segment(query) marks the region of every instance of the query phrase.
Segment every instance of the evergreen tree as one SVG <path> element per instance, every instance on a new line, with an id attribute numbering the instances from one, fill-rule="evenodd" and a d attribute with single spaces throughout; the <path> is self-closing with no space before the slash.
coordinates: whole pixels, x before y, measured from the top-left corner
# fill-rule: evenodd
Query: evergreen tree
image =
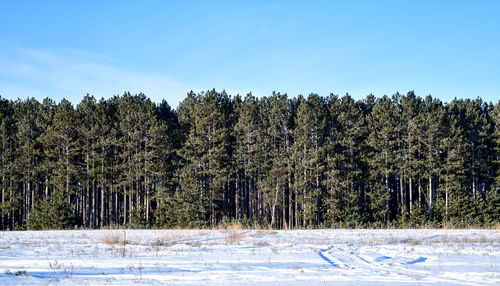
<path id="1" fill-rule="evenodd" d="M 263 146 L 261 139 L 264 131 L 263 128 L 260 107 L 258 101 L 252 94 L 248 94 L 245 98 L 240 107 L 238 120 L 234 128 L 236 141 L 235 152 L 236 186 L 236 210 L 235 208 L 236 218 L 252 218 L 254 206 L 254 202 L 253 198 L 255 193 L 255 188 L 258 178 L 259 170 L 264 159 L 263 152 L 259 152 Z"/>
<path id="2" fill-rule="evenodd" d="M 326 166 L 324 161 L 325 155 L 326 126 L 327 118 L 327 106 L 324 99 L 315 94 L 310 94 L 307 100 L 303 100 L 299 105 L 297 112 L 296 124 L 294 132 L 294 152 L 296 154 L 296 165 L 295 169 L 296 175 L 296 189 L 299 199 L 303 206 L 303 220 L 306 225 L 319 225 L 322 221 L 322 199 L 324 190 L 323 175 Z"/>
<path id="3" fill-rule="evenodd" d="M 88 95 L 77 105 L 77 125 L 76 132 L 78 132 L 79 146 L 78 146 L 82 155 L 81 162 L 82 167 L 79 171 L 83 188 L 80 189 L 78 194 L 79 199 L 82 203 L 82 213 L 84 218 L 84 224 L 93 228 L 97 226 L 96 222 L 97 218 L 97 187 L 98 183 L 97 178 L 97 173 L 98 167 L 96 158 L 98 150 L 96 150 L 97 132 L 98 127 L 96 118 L 97 114 L 96 110 L 97 106 L 95 98 Z"/>
<path id="4" fill-rule="evenodd" d="M 78 153 L 76 125 L 77 119 L 75 110 L 69 101 L 63 99 L 59 104 L 54 107 L 54 115 L 53 120 L 43 134 L 41 139 L 44 145 L 44 154 L 47 158 L 51 171 L 49 183 L 53 186 L 54 189 L 63 190 L 67 203 L 72 204 L 71 198 L 74 191 L 73 187 L 75 182 L 75 177 L 78 171 L 77 159 Z"/>
<path id="5" fill-rule="evenodd" d="M 15 207 L 13 203 L 14 201 L 14 194 L 13 181 L 17 170 L 15 169 L 16 141 L 16 127 L 14 115 L 15 110 L 13 103 L 0 97 L 0 145 L 1 163 L 0 167 L 1 209 L 1 228 L 2 230 L 14 228 L 15 219 L 14 214 Z"/>
<path id="6" fill-rule="evenodd" d="M 389 97 L 385 96 L 376 101 L 376 103 L 371 114 L 371 121 L 370 132 L 367 142 L 370 148 L 369 160 L 370 172 L 370 191 L 368 194 L 372 220 L 386 223 L 390 220 L 390 199 L 395 196 L 395 191 L 391 183 L 395 172 L 396 164 L 397 134 L 397 127 L 398 122 L 397 113 L 397 108 Z"/>
<path id="7" fill-rule="evenodd" d="M 82 225 L 94 228 L 110 225 L 144 227 L 211 226 L 237 219 L 245 225 L 255 223 L 276 228 L 371 225 L 375 226 L 399 223 L 415 226 L 426 224 L 463 227 L 472 226 L 494 226 L 499 221 L 500 175 L 500 102 L 495 106 L 480 99 L 454 100 L 448 104 L 427 95 L 423 100 L 412 92 L 377 98 L 371 95 L 360 101 L 347 95 L 341 98 L 334 95 L 325 98 L 315 94 L 290 98 L 275 91 L 271 96 L 256 98 L 251 94 L 232 97 L 225 92 L 210 91 L 198 93 L 190 92 L 175 111 L 164 101 L 157 105 L 144 95 L 127 93 L 98 101 L 88 94 L 75 108 L 66 100 L 56 103 L 47 97 L 41 103 L 34 99 L 11 101 L 0 98 L 0 228 L 5 229 L 59 229 Z"/>
<path id="8" fill-rule="evenodd" d="M 265 163 L 261 171 L 262 176 L 259 180 L 259 185 L 261 190 L 258 194 L 261 199 L 260 216 L 265 216 L 270 220 L 271 226 L 280 227 L 276 225 L 279 219 L 283 222 L 284 217 L 283 212 L 286 208 L 284 205 L 285 201 L 287 187 L 289 187 L 288 176 L 290 170 L 288 157 L 290 151 L 289 147 L 291 131 L 291 107 L 287 95 L 273 92 L 272 96 L 267 99 L 267 108 L 262 110 L 266 111 L 262 116 L 264 123 L 264 134 L 261 142 L 263 147 L 260 152 Z"/>
<path id="9" fill-rule="evenodd" d="M 37 113 L 39 109 L 39 104 L 35 99 L 31 98 L 19 103 L 16 109 L 17 135 L 17 142 L 19 143 L 16 149 L 17 150 L 16 163 L 17 173 L 20 174 L 18 181 L 22 188 L 21 196 L 22 193 L 22 198 L 20 201 L 21 205 L 22 203 L 21 214 L 24 221 L 29 214 L 29 213 L 36 199 L 36 179 L 39 171 L 38 164 L 41 149 L 38 144 L 38 140 L 40 133 L 36 125 Z"/>
<path id="10" fill-rule="evenodd" d="M 75 219 L 73 216 L 71 208 L 65 199 L 65 194 L 61 191 L 55 191 L 47 198 L 41 200 L 36 203 L 33 210 L 30 214 L 27 220 L 27 229 L 32 230 L 50 230 L 54 229 L 58 230 L 63 229 L 67 229 L 76 224 Z"/>
<path id="11" fill-rule="evenodd" d="M 184 146 L 181 151 L 181 155 L 186 162 L 180 171 L 179 180 L 182 194 L 176 195 L 186 206 L 181 205 L 188 215 L 193 213 L 196 204 L 199 208 L 193 218 L 196 224 L 202 221 L 214 226 L 222 216 L 224 197 L 229 186 L 231 159 L 232 154 L 230 133 L 231 127 L 229 118 L 232 106 L 228 96 L 225 92 L 218 93 L 214 90 L 201 94 L 193 115 L 193 125 Z M 198 198 L 198 204 L 193 202 L 193 198 Z"/>

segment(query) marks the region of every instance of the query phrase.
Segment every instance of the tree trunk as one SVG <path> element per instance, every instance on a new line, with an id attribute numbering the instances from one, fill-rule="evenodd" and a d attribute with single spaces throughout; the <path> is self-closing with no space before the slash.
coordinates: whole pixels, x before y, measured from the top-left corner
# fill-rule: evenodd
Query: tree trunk
<path id="1" fill-rule="evenodd" d="M 26 208 L 26 212 L 28 217 L 29 215 L 29 213 L 32 207 L 31 203 L 32 201 L 32 195 L 31 184 L 31 180 L 28 179 L 27 186 L 27 193 Z"/>
<path id="2" fill-rule="evenodd" d="M 409 211 L 411 215 L 412 211 L 413 195 L 413 193 L 412 195 L 413 191 L 412 184 L 412 179 L 410 175 L 409 180 Z"/>
<path id="3" fill-rule="evenodd" d="M 294 218 L 295 220 L 294 225 L 295 227 L 299 226 L 299 221 L 298 208 L 298 204 L 297 199 L 295 199 L 294 204 L 295 208 L 294 213 Z"/>
<path id="4" fill-rule="evenodd" d="M 473 196 L 474 200 L 478 199 L 476 197 L 476 178 L 474 170 L 472 173 L 472 188 Z"/>
<path id="5" fill-rule="evenodd" d="M 29 181 L 29 187 L 31 195 L 30 212 L 31 210 L 34 206 L 35 202 L 35 190 L 36 186 L 31 186 L 31 181 Z"/>
<path id="6" fill-rule="evenodd" d="M 392 195 L 390 195 L 388 200 L 386 202 L 386 213 L 385 218 L 386 224 L 389 220 L 390 207 L 389 203 Z M 387 191 L 390 192 L 389 183 L 389 176 L 388 172 L 386 172 L 385 177 L 385 183 Z"/>
<path id="7" fill-rule="evenodd" d="M 45 198 L 47 199 L 49 195 L 49 181 L 48 176 L 45 176 Z"/>
<path id="8" fill-rule="evenodd" d="M 11 229 L 15 228 L 14 227 L 15 219 L 13 204 L 13 196 L 12 179 L 10 179 L 9 182 L 9 201 L 10 203 L 9 220 L 11 223 Z"/>
<path id="9" fill-rule="evenodd" d="M 97 204 L 96 191 L 95 183 L 96 182 L 92 181 L 92 207 L 91 211 L 92 217 L 92 228 L 96 229 L 96 202 Z"/>
<path id="10" fill-rule="evenodd" d="M 112 191 L 112 184 L 109 188 L 109 189 L 107 192 L 107 207 L 108 205 L 107 212 L 107 225 L 110 226 L 111 224 L 112 214 L 113 204 L 112 200 L 113 196 Z"/>
<path id="11" fill-rule="evenodd" d="M 249 184 L 248 191 L 248 207 L 249 219 L 252 219 L 253 217 L 253 211 L 252 207 L 253 199 L 253 179 L 250 179 L 248 183 Z"/>
<path id="12" fill-rule="evenodd" d="M 127 187 L 124 188 L 123 203 L 123 225 L 126 225 L 127 221 Z"/>
<path id="13" fill-rule="evenodd" d="M 106 193 L 105 184 L 105 175 L 104 170 L 105 172 L 104 165 L 104 159 L 102 159 L 101 162 L 101 175 L 102 173 L 101 182 L 101 210 L 100 227 L 103 227 L 105 219 L 105 196 L 107 192 Z M 101 152 L 103 157 L 105 152 L 105 151 L 104 147 L 101 147 Z M 108 202 L 108 209 L 110 208 L 109 203 L 109 199 Z"/>
<path id="14" fill-rule="evenodd" d="M 277 201 L 279 192 L 279 179 L 276 179 L 276 186 L 275 190 L 274 199 L 272 205 L 271 222 L 271 227 L 273 227 L 275 222 L 275 210 L 277 205 Z"/>
<path id="15" fill-rule="evenodd" d="M 403 179 L 403 175 L 399 176 L 399 180 L 400 200 L 399 204 L 400 208 L 400 213 L 402 213 L 403 208 L 405 204 L 404 199 L 404 192 Z"/>
<path id="16" fill-rule="evenodd" d="M 291 176 L 292 176 L 291 172 L 289 172 L 288 181 L 289 198 L 288 201 L 288 227 L 291 229 L 293 229 L 293 214 L 292 210 L 293 206 L 292 201 L 292 180 Z M 290 167 L 290 161 L 289 164 L 289 169 Z"/>
<path id="17" fill-rule="evenodd" d="M 115 204 L 114 211 L 115 219 L 114 224 L 118 226 L 119 224 L 119 214 L 120 216 L 119 209 L 119 194 L 117 189 L 115 189 L 114 192 L 115 196 L 114 203 Z"/>
<path id="18" fill-rule="evenodd" d="M 320 181 L 318 171 L 320 166 L 316 165 L 316 180 L 317 196 L 317 219 L 316 223 L 318 226 L 321 222 L 321 196 Z"/>
<path id="19" fill-rule="evenodd" d="M 306 192 L 306 184 L 304 184 L 303 193 L 302 205 L 303 223 L 303 227 L 306 223 L 307 219 L 306 214 L 307 216 L 307 212 L 305 209 L 305 202 L 307 193 Z M 307 170 L 305 166 L 304 167 L 303 178 L 304 182 L 307 182 Z M 305 155 L 305 149 L 304 151 L 304 157 Z"/>
<path id="20" fill-rule="evenodd" d="M 419 207 L 423 207 L 422 206 L 421 202 L 422 194 L 421 179 L 419 175 L 418 177 L 418 199 Z"/>
<path id="21" fill-rule="evenodd" d="M 69 187 L 70 183 L 69 166 L 69 145 L 67 145 L 65 146 L 66 152 L 66 189 L 67 203 L 70 204 L 70 196 Z"/>
<path id="22" fill-rule="evenodd" d="M 286 197 L 285 190 L 283 187 L 282 194 L 282 209 L 281 224 L 281 228 L 283 229 L 287 229 L 286 214 Z"/>
<path id="23" fill-rule="evenodd" d="M 0 216 L 1 214 L 1 224 L 2 230 L 5 230 L 4 214 L 5 198 L 5 175 L 3 175 L 2 178 L 2 192 L 1 199 L 2 207 L 0 211 L 1 211 Z"/>
<path id="24" fill-rule="evenodd" d="M 102 227 L 103 227 L 105 219 L 105 198 L 106 190 L 104 184 L 105 183 L 101 183 L 101 193 L 100 191 L 101 196 L 100 209 L 101 207 L 100 214 L 100 221 L 99 226 Z"/>
<path id="25" fill-rule="evenodd" d="M 87 194 L 85 190 L 82 191 L 81 205 L 82 217 L 84 226 L 87 226 L 87 218 L 86 203 L 86 198 Z"/>
<path id="26" fill-rule="evenodd" d="M 445 220 L 447 223 L 448 219 L 448 196 L 449 192 L 447 187 L 445 195 Z"/>
<path id="27" fill-rule="evenodd" d="M 26 203 L 25 205 L 26 199 L 26 195 L 27 197 L 26 190 L 26 182 L 24 181 L 22 185 L 23 191 L 23 204 L 20 209 L 21 209 L 21 218 L 22 220 L 26 220 Z"/>
<path id="28" fill-rule="evenodd" d="M 430 213 L 430 217 L 432 220 L 432 207 L 433 201 L 432 203 L 433 198 L 432 185 L 432 177 L 433 176 L 429 175 L 429 184 L 428 197 L 428 201 Z"/>
<path id="29" fill-rule="evenodd" d="M 128 191 L 128 222 L 130 222 L 132 215 L 132 211 L 134 208 L 133 201 L 134 193 L 135 189 L 134 188 L 133 183 L 132 181 L 131 187 Z"/>

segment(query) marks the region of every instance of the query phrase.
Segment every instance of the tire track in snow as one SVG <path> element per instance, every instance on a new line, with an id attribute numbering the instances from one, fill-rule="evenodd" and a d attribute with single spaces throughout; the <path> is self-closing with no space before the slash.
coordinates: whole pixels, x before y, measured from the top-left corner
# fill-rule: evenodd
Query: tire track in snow
<path id="1" fill-rule="evenodd" d="M 412 265 L 424 262 L 428 259 L 425 257 L 412 258 L 400 256 L 393 257 L 384 255 L 375 258 L 372 262 L 360 255 L 356 254 L 362 248 L 366 246 L 365 244 L 347 244 L 348 249 L 347 250 L 340 247 L 336 247 L 333 245 L 328 248 L 319 250 L 318 254 L 321 258 L 331 265 L 337 268 L 352 269 L 356 269 L 355 265 L 363 268 L 367 267 L 379 272 L 388 267 L 392 267 L 394 264 L 405 265 Z M 379 246 L 388 245 L 394 245 L 402 243 L 410 243 L 415 241 L 418 239 L 408 239 L 403 241 L 377 245 Z M 424 240 L 429 240 L 440 236 L 439 233 L 438 235 L 434 235 L 421 239 Z M 361 265 L 354 260 L 359 260 L 365 264 Z M 350 248 L 354 245 L 354 249 Z"/>
<path id="2" fill-rule="evenodd" d="M 325 249 L 321 249 L 318 253 L 319 256 L 324 260 L 331 265 L 335 267 L 337 267 L 339 266 L 330 259 L 323 254 L 323 252 L 325 252 L 333 248 L 333 246 L 329 247 L 331 248 Z"/>
<path id="3" fill-rule="evenodd" d="M 428 258 L 423 256 L 415 257 L 396 256 L 392 257 L 384 253 L 384 246 L 395 246 L 399 244 L 410 244 L 443 236 L 438 234 L 418 239 L 420 238 L 411 238 L 384 244 L 372 245 L 379 248 L 373 252 L 367 252 L 360 256 L 358 251 L 367 245 L 361 244 L 347 244 L 345 247 L 332 245 L 329 248 L 320 250 L 318 254 L 321 258 L 339 270 L 346 269 L 344 270 L 356 271 L 356 275 L 363 276 L 370 276 L 370 272 L 380 276 L 394 279 L 404 284 L 401 279 L 411 279 L 411 281 L 422 281 L 431 275 L 433 281 L 439 281 L 440 283 L 461 284 L 468 284 L 469 280 L 465 280 L 445 274 L 435 276 L 436 273 L 429 272 L 424 265 L 416 268 L 416 265 L 427 262 Z M 466 237 L 478 235 L 478 232 L 465 235 L 457 235 L 461 237 Z M 342 264 L 335 262 L 342 261 Z"/>

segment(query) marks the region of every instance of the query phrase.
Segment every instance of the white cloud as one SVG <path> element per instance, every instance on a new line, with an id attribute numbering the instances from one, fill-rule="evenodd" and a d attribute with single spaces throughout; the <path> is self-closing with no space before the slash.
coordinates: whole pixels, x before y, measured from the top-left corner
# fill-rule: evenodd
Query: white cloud
<path id="1" fill-rule="evenodd" d="M 16 50 L 8 55 L 0 53 L 0 95 L 10 99 L 19 98 L 34 97 L 38 99 L 49 97 L 57 101 L 65 98 L 76 104 L 88 93 L 98 98 L 108 98 L 113 95 L 121 94 L 125 91 L 136 93 L 142 92 L 156 102 L 166 99 L 173 106 L 177 106 L 179 100 L 182 100 L 189 89 L 187 85 L 167 75 L 159 73 L 143 73 L 121 68 L 113 60 L 100 55 L 95 55 L 76 50 L 48 51 L 22 48 Z"/>

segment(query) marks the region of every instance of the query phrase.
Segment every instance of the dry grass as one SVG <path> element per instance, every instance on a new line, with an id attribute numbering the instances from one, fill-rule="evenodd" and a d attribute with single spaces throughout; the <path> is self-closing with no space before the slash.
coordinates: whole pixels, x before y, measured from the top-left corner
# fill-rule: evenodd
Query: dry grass
<path id="1" fill-rule="evenodd" d="M 500 231 L 500 222 L 498 222 L 494 224 L 491 226 L 492 231 L 493 230 Z"/>
<path id="2" fill-rule="evenodd" d="M 121 236 L 118 232 L 114 232 L 114 231 L 112 232 L 106 232 L 102 237 L 102 242 L 109 245 L 120 244 L 125 244 L 125 240 L 124 239 L 122 234 Z"/>
<path id="3" fill-rule="evenodd" d="M 240 230 L 229 230 L 224 232 L 224 243 L 227 244 L 239 244 L 240 241 L 246 237 L 246 234 L 244 233 Z"/>
<path id="4" fill-rule="evenodd" d="M 239 244 L 240 241 L 246 237 L 246 235 L 243 231 L 243 226 L 238 222 L 233 222 L 235 223 L 225 225 L 219 227 L 219 231 L 223 234 L 223 238 L 224 244 Z"/>
<path id="5" fill-rule="evenodd" d="M 240 222 L 235 222 L 233 223 L 221 226 L 219 226 L 219 230 L 222 231 L 240 231 L 244 229 Z"/>
<path id="6" fill-rule="evenodd" d="M 434 242 L 449 244 L 497 244 L 499 243 L 498 238 L 494 237 L 488 237 L 483 234 L 477 234 L 475 235 L 464 236 L 448 235 L 443 235 L 438 239 Z"/>
<path id="7" fill-rule="evenodd" d="M 219 231 L 224 234 L 223 235 L 223 240 L 224 244 L 238 244 L 242 239 L 246 237 L 246 234 L 243 233 L 243 227 L 240 222 L 235 222 L 233 223 L 222 226 L 219 227 Z"/>
<path id="8" fill-rule="evenodd" d="M 142 239 L 141 237 L 128 237 L 128 235 L 126 231 L 122 230 L 112 230 L 105 232 L 102 236 L 101 241 L 106 244 L 111 245 L 128 245 L 126 244 L 136 245 L 140 244 L 140 243 Z"/>

